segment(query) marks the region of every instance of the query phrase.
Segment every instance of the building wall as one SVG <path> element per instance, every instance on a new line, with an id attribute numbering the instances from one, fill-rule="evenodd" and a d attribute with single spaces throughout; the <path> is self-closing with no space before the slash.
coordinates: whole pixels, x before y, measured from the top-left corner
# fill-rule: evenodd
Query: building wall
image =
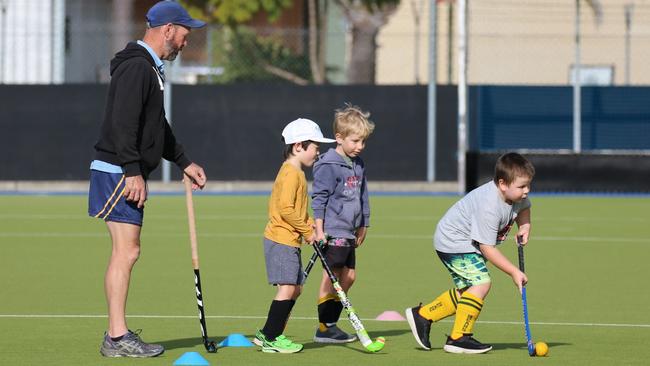
<path id="1" fill-rule="evenodd" d="M 68 41 L 66 43 L 66 74 L 65 81 L 69 83 L 85 83 L 108 82 L 110 78 L 110 61 L 116 52 L 124 48 L 128 42 L 142 38 L 146 29 L 146 12 L 158 0 L 66 0 L 66 33 Z M 190 46 L 185 49 L 182 56 L 183 61 L 196 62 L 205 61 L 205 29 L 193 31 L 189 41 Z"/>
<path id="2" fill-rule="evenodd" d="M 473 84 L 536 84 L 565 85 L 569 83 L 569 69 L 574 62 L 575 14 L 575 2 L 559 0 L 534 1 L 490 0 L 468 1 L 469 14 L 468 19 L 468 81 Z M 618 0 L 601 0 L 603 12 L 602 20 L 598 25 L 590 8 L 582 1 L 582 65 L 610 65 L 614 70 L 613 85 L 623 85 L 625 81 L 625 4 L 634 3 L 630 35 L 630 84 L 635 85 L 650 85 L 650 66 L 646 61 L 650 53 L 650 3 L 646 1 Z M 419 66 L 419 72 L 424 82 L 428 81 L 427 69 L 428 55 L 429 1 L 416 0 L 403 2 L 379 36 L 378 67 L 377 81 L 382 84 L 399 84 L 415 82 L 415 25 L 412 7 L 416 3 L 422 15 Z M 439 83 L 456 83 L 456 31 L 457 15 L 454 7 L 452 53 L 448 53 L 448 18 L 449 2 L 443 1 L 438 4 L 438 16 L 437 79 Z M 452 73 L 451 80 L 448 75 L 450 58 Z"/>
<path id="3" fill-rule="evenodd" d="M 328 7 L 327 24 L 326 49 L 327 80 L 331 83 L 336 84 L 342 84 L 346 83 L 345 65 L 346 41 L 346 24 L 342 13 L 339 6 L 335 5 L 334 3 L 330 3 Z"/>
<path id="4" fill-rule="evenodd" d="M 65 56 L 66 63 L 65 82 L 70 83 L 82 83 L 105 82 L 109 79 L 109 61 L 115 51 L 113 41 L 113 28 L 110 21 L 112 17 L 112 2 L 108 0 L 97 0 L 93 1 L 83 0 L 66 0 L 66 37 Z M 128 32 L 128 29 L 123 29 L 121 33 Z"/>
<path id="5" fill-rule="evenodd" d="M 63 30 L 63 18 L 64 0 L 5 0 L 0 3 L 0 83 L 11 84 L 28 84 L 59 83 L 63 81 L 63 56 L 62 52 Z"/>

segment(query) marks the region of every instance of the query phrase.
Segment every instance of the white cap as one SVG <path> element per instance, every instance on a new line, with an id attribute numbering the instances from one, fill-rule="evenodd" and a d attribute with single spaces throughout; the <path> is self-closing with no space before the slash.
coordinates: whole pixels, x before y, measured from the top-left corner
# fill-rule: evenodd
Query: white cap
<path id="1" fill-rule="evenodd" d="M 337 140 L 326 138 L 324 137 L 318 125 L 309 119 L 299 118 L 289 123 L 282 131 L 282 135 L 286 144 L 291 144 L 306 141 L 311 141 L 323 143 L 331 143 Z"/>

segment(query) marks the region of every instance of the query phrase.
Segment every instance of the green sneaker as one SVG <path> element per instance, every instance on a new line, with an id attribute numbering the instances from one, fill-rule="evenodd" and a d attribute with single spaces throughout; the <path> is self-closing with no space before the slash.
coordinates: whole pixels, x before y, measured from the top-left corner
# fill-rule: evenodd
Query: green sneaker
<path id="1" fill-rule="evenodd" d="M 261 347 L 266 342 L 266 338 L 264 334 L 263 334 L 261 330 L 257 330 L 254 338 L 253 339 L 253 343 Z"/>
<path id="2" fill-rule="evenodd" d="M 275 340 L 271 341 L 266 339 L 262 346 L 262 351 L 268 353 L 295 353 L 300 352 L 303 348 L 302 344 L 295 343 L 287 338 L 283 335 L 279 335 Z"/>

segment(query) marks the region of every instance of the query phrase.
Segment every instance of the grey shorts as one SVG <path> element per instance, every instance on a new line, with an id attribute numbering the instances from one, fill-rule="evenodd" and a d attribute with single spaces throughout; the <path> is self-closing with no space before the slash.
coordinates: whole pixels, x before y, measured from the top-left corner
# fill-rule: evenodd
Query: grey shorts
<path id="1" fill-rule="evenodd" d="M 288 245 L 280 244 L 266 238 L 263 239 L 264 251 L 268 283 L 276 285 L 302 285 L 304 281 L 301 259 L 301 252 L 300 248 L 294 247 Z"/>

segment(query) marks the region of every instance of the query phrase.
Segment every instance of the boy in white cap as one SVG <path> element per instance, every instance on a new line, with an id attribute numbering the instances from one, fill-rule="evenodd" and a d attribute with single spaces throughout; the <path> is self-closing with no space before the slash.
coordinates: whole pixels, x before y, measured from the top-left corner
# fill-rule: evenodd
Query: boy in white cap
<path id="1" fill-rule="evenodd" d="M 266 323 L 263 328 L 256 332 L 255 343 L 262 346 L 262 351 L 270 353 L 299 353 L 303 348 L 302 344 L 294 343 L 282 334 L 296 300 L 301 292 L 304 279 L 302 267 L 300 247 L 303 241 L 312 245 L 315 239 L 313 219 L 309 217 L 307 210 L 309 204 L 307 194 L 308 186 L 302 167 L 312 167 L 319 154 L 319 143 L 333 143 L 334 139 L 324 138 L 319 126 L 311 120 L 300 118 L 288 124 L 281 133 L 285 144 L 284 155 L 285 160 L 280 169 L 275 180 L 268 206 L 269 219 L 265 229 L 263 241 L 268 283 L 277 286 L 277 292 L 270 306 Z"/>

